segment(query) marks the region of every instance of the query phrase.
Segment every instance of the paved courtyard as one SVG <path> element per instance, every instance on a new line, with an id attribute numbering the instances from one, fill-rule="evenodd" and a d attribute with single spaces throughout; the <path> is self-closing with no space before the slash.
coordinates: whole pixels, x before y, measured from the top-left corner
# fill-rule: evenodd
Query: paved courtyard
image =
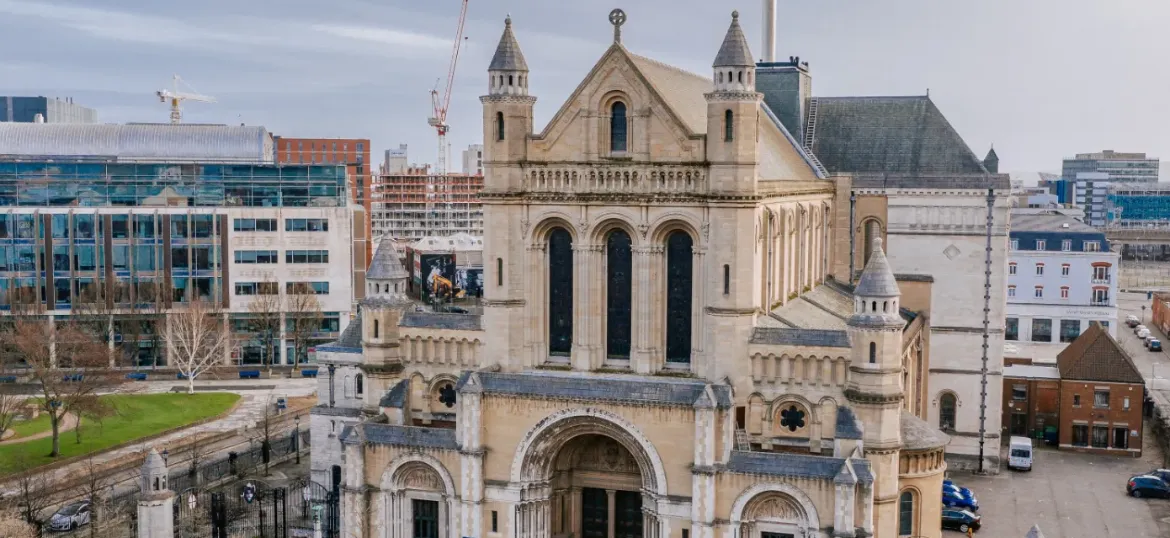
<path id="1" fill-rule="evenodd" d="M 1046 537 L 1073 538 L 1150 538 L 1170 536 L 1170 499 L 1133 499 L 1125 494 L 1125 483 L 1128 476 L 1159 467 L 1162 455 L 1147 445 L 1142 459 L 1124 458 L 1084 454 L 1041 448 L 1036 451 L 1034 469 L 1030 472 L 1003 471 L 998 476 L 976 476 L 966 473 L 955 473 L 951 478 L 961 485 L 972 488 L 979 500 L 983 526 L 978 534 L 998 538 L 1022 538 L 1034 524 L 1038 524 Z"/>

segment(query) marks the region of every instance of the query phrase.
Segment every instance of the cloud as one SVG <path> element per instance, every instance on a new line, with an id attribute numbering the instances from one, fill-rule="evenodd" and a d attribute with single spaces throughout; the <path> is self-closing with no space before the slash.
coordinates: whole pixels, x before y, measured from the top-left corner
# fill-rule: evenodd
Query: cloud
<path id="1" fill-rule="evenodd" d="M 451 40 L 406 31 L 374 27 L 328 24 L 314 24 L 311 29 L 339 37 L 388 45 L 440 50 L 450 50 L 452 46 Z"/>

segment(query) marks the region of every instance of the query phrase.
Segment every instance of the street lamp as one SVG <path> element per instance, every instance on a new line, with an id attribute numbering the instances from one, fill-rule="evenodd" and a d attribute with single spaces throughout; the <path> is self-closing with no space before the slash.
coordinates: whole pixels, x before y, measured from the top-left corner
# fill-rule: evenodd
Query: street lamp
<path id="1" fill-rule="evenodd" d="M 164 460 L 164 464 L 165 464 L 169 466 L 169 450 L 164 448 L 163 452 L 161 454 Z"/>
<path id="2" fill-rule="evenodd" d="M 296 464 L 300 465 L 301 462 L 299 449 L 300 441 L 299 442 L 300 436 L 299 428 L 300 416 L 298 413 L 294 418 L 294 423 L 295 423 L 293 435 L 293 439 L 294 447 L 296 451 Z"/>

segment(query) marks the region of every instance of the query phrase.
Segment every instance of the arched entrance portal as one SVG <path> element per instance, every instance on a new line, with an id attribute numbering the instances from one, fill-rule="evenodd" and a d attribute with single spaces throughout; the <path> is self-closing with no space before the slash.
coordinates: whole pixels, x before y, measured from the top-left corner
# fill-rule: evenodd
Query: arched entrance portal
<path id="1" fill-rule="evenodd" d="M 520 445 L 513 467 L 513 479 L 522 485 L 522 499 L 516 510 L 517 534 L 518 538 L 548 538 L 562 536 L 589 538 L 660 538 L 660 525 L 657 513 L 657 499 L 665 493 L 665 479 L 660 459 L 646 440 L 629 425 L 619 424 L 596 412 L 580 411 L 567 416 L 554 416 L 539 424 Z"/>

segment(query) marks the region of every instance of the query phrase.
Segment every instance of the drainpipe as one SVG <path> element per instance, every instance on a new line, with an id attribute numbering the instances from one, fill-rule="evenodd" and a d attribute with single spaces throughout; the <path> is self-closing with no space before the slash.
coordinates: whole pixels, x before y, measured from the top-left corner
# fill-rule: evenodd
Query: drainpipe
<path id="1" fill-rule="evenodd" d="M 984 313 L 982 339 L 982 353 L 979 431 L 979 448 L 978 471 L 981 474 L 985 472 L 984 463 L 987 401 L 989 336 L 992 263 L 992 239 L 995 197 L 993 188 L 989 188 L 986 200 L 987 204 L 986 240 L 985 253 Z"/>
<path id="2" fill-rule="evenodd" d="M 856 237 L 855 226 L 855 222 L 856 216 L 855 212 L 856 196 L 852 189 L 850 194 L 849 227 L 849 243 L 850 247 L 849 260 L 849 284 L 854 285 L 855 265 L 855 241 Z"/>

